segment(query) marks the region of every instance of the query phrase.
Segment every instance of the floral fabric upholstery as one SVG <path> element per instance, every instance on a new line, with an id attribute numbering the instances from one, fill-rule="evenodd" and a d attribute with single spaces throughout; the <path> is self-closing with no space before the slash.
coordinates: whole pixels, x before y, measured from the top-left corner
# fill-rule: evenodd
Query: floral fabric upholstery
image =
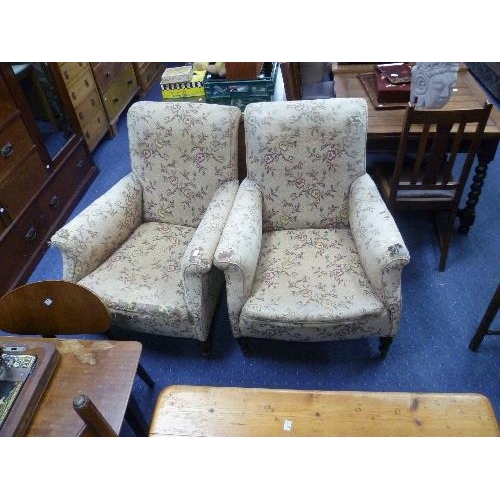
<path id="1" fill-rule="evenodd" d="M 61 251 L 63 259 L 63 279 L 74 282 L 78 281 L 94 270 L 116 250 L 132 233 L 142 221 L 142 190 L 140 182 L 133 173 L 126 176 L 53 235 L 50 243 Z"/>
<path id="2" fill-rule="evenodd" d="M 313 341 L 388 335 L 390 324 L 388 312 L 381 301 L 375 294 L 361 264 L 349 229 L 305 229 L 267 232 L 263 234 L 261 250 L 252 292 L 241 311 L 240 324 L 243 336 L 274 337 L 278 335 L 289 340 Z"/>
<path id="3" fill-rule="evenodd" d="M 230 106 L 215 106 L 211 104 L 182 102 L 170 103 L 147 102 L 141 101 L 131 106 L 128 115 L 128 123 L 130 150 L 132 169 L 140 180 L 143 187 L 143 221 L 153 221 L 197 227 L 215 192 L 222 183 L 237 178 L 237 135 L 241 113 L 238 108 Z"/>
<path id="4" fill-rule="evenodd" d="M 237 191 L 237 134 L 241 112 L 236 107 L 195 103 L 155 103 L 142 101 L 131 106 L 128 113 L 128 124 L 132 172 L 55 234 L 50 242 L 63 253 L 64 279 L 75 281 L 93 290 L 111 308 L 116 326 L 144 332 L 206 340 L 223 277 L 222 273 L 212 266 L 213 256 Z"/>
<path id="5" fill-rule="evenodd" d="M 263 197 L 263 231 L 289 229 L 348 227 L 348 198 L 351 182 L 365 172 L 367 107 L 364 99 L 320 99 L 315 101 L 267 102 L 253 104 L 245 109 L 245 127 L 248 177 L 260 187 Z"/>
<path id="6" fill-rule="evenodd" d="M 350 225 L 360 258 L 361 262 L 374 289 L 391 314 L 392 324 L 390 336 L 394 336 L 398 332 L 401 312 L 401 269 L 409 263 L 410 256 L 392 216 L 387 208 L 370 176 L 365 174 L 352 183 L 350 197 Z"/>
<path id="7" fill-rule="evenodd" d="M 225 272 L 229 315 L 234 336 L 270 338 L 285 340 L 315 341 L 394 336 L 398 331 L 401 299 L 400 292 L 401 270 L 410 258 L 397 227 L 365 170 L 367 104 L 361 99 L 330 99 L 323 100 L 249 104 L 245 111 L 248 177 L 241 184 L 214 258 L 214 264 Z"/>
<path id="8" fill-rule="evenodd" d="M 182 257 L 196 229 L 190 227 L 153 222 L 140 224 L 136 231 L 105 262 L 78 283 L 92 290 L 105 302 L 112 312 L 115 325 L 149 333 L 159 333 L 171 336 L 191 336 L 192 327 L 183 289 L 181 266 Z"/>
<path id="9" fill-rule="evenodd" d="M 234 336 L 240 336 L 239 323 L 239 318 L 242 307 L 250 295 L 252 288 L 261 245 L 262 233 L 262 199 L 260 191 L 257 185 L 248 179 L 244 179 L 238 190 L 236 197 L 214 257 L 214 264 L 220 269 L 224 270 L 227 287 L 227 303 L 230 322 Z"/>
<path id="10" fill-rule="evenodd" d="M 225 183 L 217 190 L 203 218 L 190 241 L 183 255 L 181 263 L 184 297 L 189 309 L 193 323 L 201 336 L 200 340 L 205 340 L 208 336 L 211 321 L 223 280 L 223 275 L 216 269 L 212 267 L 214 254 L 238 189 L 238 181 L 234 180 Z"/>

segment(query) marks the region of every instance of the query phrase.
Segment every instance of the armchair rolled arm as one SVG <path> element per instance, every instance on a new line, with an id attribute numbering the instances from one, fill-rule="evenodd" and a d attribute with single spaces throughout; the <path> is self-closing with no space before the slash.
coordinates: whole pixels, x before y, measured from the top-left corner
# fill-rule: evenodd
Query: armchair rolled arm
<path id="1" fill-rule="evenodd" d="M 409 263 L 410 256 L 402 237 L 391 214 L 379 193 L 375 184 L 368 174 L 363 174 L 351 184 L 349 204 L 349 222 L 355 244 L 363 267 L 372 285 L 379 296 L 391 313 L 393 324 L 393 333 L 398 330 L 401 302 L 401 276 L 402 268 Z"/>
<path id="2" fill-rule="evenodd" d="M 257 185 L 246 178 L 240 186 L 227 221 L 214 257 L 214 265 L 225 272 L 226 280 L 228 310 L 234 336 L 239 336 L 239 317 L 241 310 L 251 291 L 261 247 L 262 235 L 262 202 L 261 193 Z"/>
<path id="3" fill-rule="evenodd" d="M 238 190 L 239 185 L 237 180 L 233 180 L 225 183 L 220 186 L 215 193 L 201 221 L 184 253 L 181 265 L 183 276 L 187 274 L 203 274 L 208 272 L 212 266 L 214 254 Z"/>
<path id="4" fill-rule="evenodd" d="M 50 243 L 61 251 L 63 259 L 63 278 L 70 281 L 78 281 L 94 270 L 112 254 L 131 234 L 138 227 L 142 220 L 142 187 L 135 174 L 131 173 L 122 179 L 54 234 L 51 239 Z"/>
<path id="5" fill-rule="evenodd" d="M 238 189 L 238 180 L 223 183 L 217 190 L 211 200 L 204 215 L 184 253 L 181 264 L 184 295 L 185 301 L 195 325 L 195 329 L 199 340 L 206 340 L 209 334 L 210 322 L 223 278 L 219 270 L 209 272 L 212 268 L 214 254 Z"/>

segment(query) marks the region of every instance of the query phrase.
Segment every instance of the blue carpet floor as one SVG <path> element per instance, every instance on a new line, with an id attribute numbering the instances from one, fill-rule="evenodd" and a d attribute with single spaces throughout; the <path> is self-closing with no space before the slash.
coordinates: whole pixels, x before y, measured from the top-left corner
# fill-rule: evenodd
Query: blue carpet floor
<path id="1" fill-rule="evenodd" d="M 417 213 L 397 214 L 396 221 L 411 254 L 411 262 L 403 272 L 403 311 L 400 331 L 384 361 L 378 357 L 378 343 L 373 340 L 305 344 L 262 340 L 252 342 L 252 357 L 244 357 L 230 333 L 224 291 L 221 295 L 212 326 L 214 359 L 209 360 L 202 358 L 196 341 L 158 337 L 128 333 L 122 337 L 140 340 L 143 345 L 142 362 L 157 383 L 153 390 L 149 389 L 136 377 L 134 393 L 149 424 L 157 397 L 163 387 L 174 384 L 334 390 L 450 392 L 478 392 L 490 398 L 499 419 L 500 415 L 500 337 L 486 337 L 476 354 L 467 349 L 469 342 L 500 279 L 500 149 L 490 167 L 477 210 L 476 221 L 467 237 L 454 233 L 445 273 L 438 272 L 439 249 L 436 236 L 426 215 Z M 94 152 L 94 161 L 101 171 L 74 211 L 73 217 L 130 171 L 126 118 L 124 114 L 118 124 L 119 133 L 114 139 L 104 139 Z M 62 277 L 62 259 L 56 249 L 49 249 L 29 280 L 58 279 Z M 160 89 L 155 86 L 144 100 L 161 100 Z M 133 435 L 124 423 L 121 436 Z"/>

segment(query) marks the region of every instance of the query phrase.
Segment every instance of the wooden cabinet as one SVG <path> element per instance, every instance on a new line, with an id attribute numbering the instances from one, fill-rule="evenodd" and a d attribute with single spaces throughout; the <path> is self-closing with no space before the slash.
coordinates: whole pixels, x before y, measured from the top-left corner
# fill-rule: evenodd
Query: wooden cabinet
<path id="1" fill-rule="evenodd" d="M 26 281 L 47 248 L 50 237 L 65 221 L 97 172 L 97 168 L 92 163 L 87 146 L 81 134 L 60 129 L 53 134 L 62 145 L 55 154 L 49 153 L 49 136 L 32 113 L 31 106 L 9 63 L 0 63 L 0 292 L 0 296 Z M 71 66 L 62 68 L 61 76 L 67 71 L 70 88 L 86 70 L 81 67 Z M 63 99 L 58 110 L 68 111 Z M 56 96 L 50 95 L 48 102 Z M 31 63 L 41 65 L 45 63 Z"/>
<path id="2" fill-rule="evenodd" d="M 132 64 L 131 62 L 121 62 L 110 63 L 104 62 L 92 62 L 91 67 L 96 83 L 106 114 L 108 121 L 110 134 L 114 136 L 117 132 L 117 123 L 122 113 L 136 94 L 140 91 Z"/>
<path id="3" fill-rule="evenodd" d="M 160 77 L 166 65 L 160 62 L 135 63 L 127 62 L 60 62 L 50 63 L 59 85 L 65 92 L 82 134 L 91 152 L 109 130 L 111 137 L 117 134 L 117 122 L 134 97 L 139 93 L 142 97 Z"/>
<path id="4" fill-rule="evenodd" d="M 140 87 L 141 97 L 145 95 L 149 90 L 153 84 L 159 80 L 162 74 L 166 67 L 166 63 L 158 62 L 134 62 L 133 65 L 137 81 Z"/>
<path id="5" fill-rule="evenodd" d="M 60 62 L 58 63 L 51 63 L 53 70 L 56 74 L 60 84 L 66 91 L 75 115 L 79 125 L 80 130 L 85 139 L 90 151 L 93 151 L 108 130 L 108 120 L 94 78 L 89 62 Z"/>

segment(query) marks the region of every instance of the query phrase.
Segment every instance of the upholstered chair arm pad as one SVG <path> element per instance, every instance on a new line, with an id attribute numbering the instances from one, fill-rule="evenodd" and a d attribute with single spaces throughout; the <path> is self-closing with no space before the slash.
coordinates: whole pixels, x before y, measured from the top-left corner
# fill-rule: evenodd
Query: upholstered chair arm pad
<path id="1" fill-rule="evenodd" d="M 214 264 L 225 272 L 228 301 L 228 308 L 233 330 L 236 335 L 238 330 L 238 318 L 245 301 L 251 292 L 262 240 L 262 202 L 260 190 L 254 182 L 245 179 L 240 186 L 219 243 L 215 253 Z"/>
<path id="2" fill-rule="evenodd" d="M 184 254 L 181 265 L 183 276 L 187 274 L 203 274 L 208 272 L 212 266 L 214 254 L 238 190 L 239 185 L 237 180 L 233 180 L 224 183 L 217 189 L 209 205 Z"/>
<path id="3" fill-rule="evenodd" d="M 50 243 L 61 251 L 63 259 L 63 278 L 70 281 L 78 281 L 94 270 L 116 250 L 132 233 L 142 221 L 142 187 L 135 174 L 131 173 L 122 179 L 52 236 Z"/>
<path id="4" fill-rule="evenodd" d="M 364 269 L 372 285 L 387 305 L 392 301 L 391 297 L 394 293 L 394 286 L 399 283 L 402 268 L 408 264 L 410 256 L 394 220 L 371 178 L 368 174 L 364 174 L 352 183 L 350 191 L 349 210 L 349 221 L 354 240 Z"/>

